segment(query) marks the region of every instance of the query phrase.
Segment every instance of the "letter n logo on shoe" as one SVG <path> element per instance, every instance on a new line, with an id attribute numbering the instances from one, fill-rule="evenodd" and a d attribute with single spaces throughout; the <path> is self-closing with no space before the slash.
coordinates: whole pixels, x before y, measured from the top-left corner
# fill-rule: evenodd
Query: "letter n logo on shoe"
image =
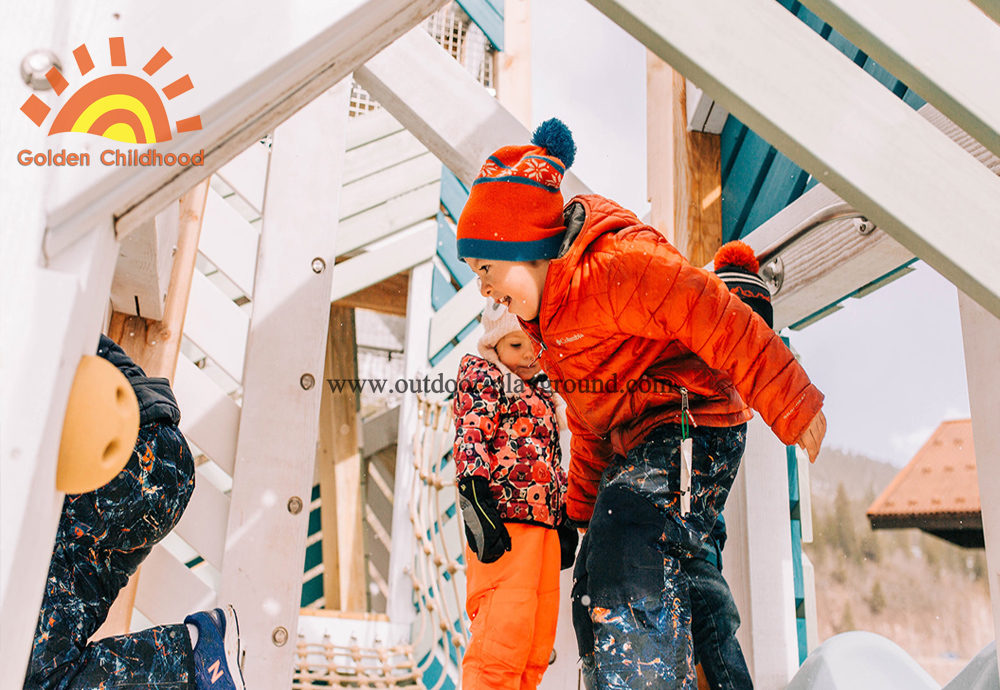
<path id="1" fill-rule="evenodd" d="M 211 683 L 213 684 L 220 678 L 224 675 L 224 671 L 221 667 L 221 660 L 217 660 L 208 667 L 208 671 L 212 674 L 211 679 Z"/>

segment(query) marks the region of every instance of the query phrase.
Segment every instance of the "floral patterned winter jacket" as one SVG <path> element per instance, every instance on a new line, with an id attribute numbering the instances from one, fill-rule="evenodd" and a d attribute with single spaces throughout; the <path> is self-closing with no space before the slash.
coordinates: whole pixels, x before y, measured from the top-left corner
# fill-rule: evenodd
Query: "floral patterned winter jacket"
<path id="1" fill-rule="evenodd" d="M 496 366 L 478 356 L 466 355 L 459 366 L 459 390 L 454 400 L 456 481 L 466 477 L 478 476 L 488 479 L 502 519 L 508 522 L 534 523 L 553 528 L 558 524 L 567 486 L 566 474 L 562 468 L 558 429 L 554 404 L 547 389 L 527 383 L 512 375 L 505 376 Z"/>

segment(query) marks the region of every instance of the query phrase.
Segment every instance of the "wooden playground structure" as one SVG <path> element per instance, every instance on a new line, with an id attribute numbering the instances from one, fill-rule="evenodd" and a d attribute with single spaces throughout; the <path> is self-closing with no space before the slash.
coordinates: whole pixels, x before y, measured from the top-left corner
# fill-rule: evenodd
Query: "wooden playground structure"
<path id="1" fill-rule="evenodd" d="M 327 382 L 359 378 L 355 309 L 405 318 L 400 379 L 450 378 L 480 336 L 481 294 L 455 252 L 454 224 L 483 159 L 501 145 L 530 139 L 530 0 L 354 0 L 339 2 L 127 2 L 115 12 L 95 0 L 40 3 L 3 9 L 2 65 L 2 357 L 0 361 L 0 690 L 21 688 L 63 496 L 54 486 L 59 439 L 74 373 L 103 330 L 152 375 L 170 378 L 182 412 L 181 428 L 200 460 L 197 489 L 173 539 L 156 547 L 118 603 L 103 632 L 124 632 L 137 622 L 167 623 L 224 601 L 239 609 L 248 683 L 259 688 L 457 686 L 465 636 L 461 525 L 449 462 L 449 407 L 441 394 L 405 394 L 388 410 L 362 419 L 358 394 Z M 732 116 L 775 147 L 811 184 L 767 215 L 747 210 L 741 238 L 755 249 L 774 294 L 775 328 L 804 327 L 847 298 L 869 294 L 920 258 L 958 286 L 981 497 L 1000 495 L 1000 142 L 1000 79 L 982 66 L 1000 64 L 1000 12 L 991 0 L 925 0 L 920 14 L 902 0 L 807 0 L 802 4 L 923 97 L 917 108 L 887 88 L 805 20 L 801 3 L 770 0 L 590 0 L 592 4 L 646 46 L 650 221 L 695 263 L 706 264 L 723 236 L 721 131 Z M 815 641 L 810 629 L 811 569 L 800 548 L 811 532 L 802 463 L 756 419 L 728 509 L 727 574 L 743 618 L 740 639 L 758 688 L 786 688 Z M 107 38 L 122 37 L 132 72 L 166 46 L 174 60 L 148 79 L 159 87 L 189 73 L 195 87 L 167 100 L 172 124 L 199 116 L 200 127 L 151 144 L 125 144 L 75 131 L 51 133 L 20 109 L 31 97 L 55 111 L 88 76 L 77 47 L 87 44 L 97 69 L 108 71 Z M 981 501 L 994 623 L 1000 632 L 1000 503 Z M 104 150 L 152 147 L 165 155 L 201 153 L 201 165 L 107 165 Z M 89 153 L 89 167 L 20 164 L 18 151 Z M 577 688 L 575 648 L 561 653 L 543 688 Z M 571 172 L 562 184 L 565 199 L 589 189 Z M 312 580 L 323 594 L 306 604 L 302 588 Z M 752 197 L 769 183 L 761 173 L 745 192 Z M 57 87 L 54 65 L 70 84 Z"/>

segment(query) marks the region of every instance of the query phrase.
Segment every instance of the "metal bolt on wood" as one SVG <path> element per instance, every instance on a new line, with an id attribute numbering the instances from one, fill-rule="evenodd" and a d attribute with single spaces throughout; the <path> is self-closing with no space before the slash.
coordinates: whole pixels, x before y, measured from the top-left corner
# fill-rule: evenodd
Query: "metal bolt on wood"
<path id="1" fill-rule="evenodd" d="M 51 50 L 41 49 L 30 52 L 23 58 L 21 65 L 21 74 L 23 81 L 35 91 L 44 91 L 52 88 L 46 75 L 53 67 L 61 71 L 62 67 L 61 61 Z"/>
<path id="2" fill-rule="evenodd" d="M 307 373 L 300 376 L 300 383 L 301 387 L 305 390 L 309 390 L 314 387 L 315 383 L 315 377 L 311 374 Z"/>
<path id="3" fill-rule="evenodd" d="M 281 647 L 288 641 L 288 633 L 286 628 L 280 626 L 275 628 L 272 634 L 272 640 L 275 646 Z"/>
<path id="4" fill-rule="evenodd" d="M 300 513 L 303 507 L 303 503 L 300 497 L 295 496 L 290 498 L 287 505 L 288 510 L 291 514 L 296 515 Z"/>

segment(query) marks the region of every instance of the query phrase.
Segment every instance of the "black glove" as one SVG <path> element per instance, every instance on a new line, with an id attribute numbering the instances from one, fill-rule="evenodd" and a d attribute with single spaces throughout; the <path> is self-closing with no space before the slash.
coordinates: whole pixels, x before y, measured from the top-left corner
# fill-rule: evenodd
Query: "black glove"
<path id="1" fill-rule="evenodd" d="M 560 543 L 561 561 L 561 570 L 568 569 L 574 565 L 579 539 L 579 533 L 577 528 L 573 522 L 568 517 L 564 508 L 561 513 L 559 522 L 556 528 Z"/>
<path id="2" fill-rule="evenodd" d="M 511 549 L 511 540 L 508 532 L 501 520 L 498 509 L 487 480 L 481 477 L 462 478 L 459 483 L 459 502 L 465 524 L 465 531 L 469 546 L 483 564 L 488 564 L 496 561 Z"/>

